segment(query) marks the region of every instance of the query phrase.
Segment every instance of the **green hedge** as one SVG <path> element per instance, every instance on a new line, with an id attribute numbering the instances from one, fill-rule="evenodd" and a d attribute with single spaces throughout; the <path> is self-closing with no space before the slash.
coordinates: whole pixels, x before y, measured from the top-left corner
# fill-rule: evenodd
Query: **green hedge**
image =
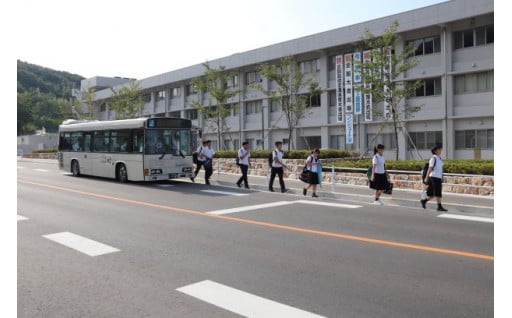
<path id="1" fill-rule="evenodd" d="M 474 160 L 452 159 L 443 159 L 444 173 L 465 174 L 488 175 L 494 175 L 494 160 Z M 361 168 L 367 168 L 371 162 L 371 158 L 360 159 L 356 159 L 359 155 L 358 153 L 342 150 L 322 149 L 320 152 L 320 158 L 330 158 L 328 163 L 324 164 L 324 167 L 333 165 L 336 167 Z M 429 158 L 422 160 L 387 160 L 386 165 L 387 169 L 392 170 L 415 171 L 420 171 Z M 306 159 L 311 152 L 310 150 L 299 150 L 285 151 L 284 158 L 295 159 Z M 220 158 L 235 158 L 238 152 L 237 151 L 216 151 L 215 157 Z M 251 158 L 267 158 L 271 150 L 251 150 Z"/>

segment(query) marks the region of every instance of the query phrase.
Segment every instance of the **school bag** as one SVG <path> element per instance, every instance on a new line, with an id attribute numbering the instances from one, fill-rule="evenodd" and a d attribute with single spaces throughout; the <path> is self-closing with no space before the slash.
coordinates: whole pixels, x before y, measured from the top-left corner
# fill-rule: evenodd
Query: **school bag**
<path id="1" fill-rule="evenodd" d="M 427 184 L 429 184 L 424 182 L 426 181 L 424 181 L 427 175 L 427 173 L 429 166 L 429 161 L 427 161 L 424 165 L 421 172 L 422 172 L 422 183 Z M 436 163 L 436 159 L 434 156 L 434 163 L 433 168 L 435 167 Z"/>
<path id="2" fill-rule="evenodd" d="M 239 166 L 240 166 L 240 160 L 239 155 L 240 149 L 237 153 L 236 158 L 236 165 Z"/>
<path id="3" fill-rule="evenodd" d="M 272 164 L 274 160 L 273 155 L 274 152 L 271 152 L 268 157 L 268 164 L 271 168 L 272 166 Z M 276 152 L 276 156 L 277 158 L 277 154 Z"/>

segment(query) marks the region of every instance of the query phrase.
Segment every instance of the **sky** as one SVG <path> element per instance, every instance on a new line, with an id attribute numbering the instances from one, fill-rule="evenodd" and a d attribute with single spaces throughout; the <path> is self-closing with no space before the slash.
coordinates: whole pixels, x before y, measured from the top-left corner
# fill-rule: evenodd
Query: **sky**
<path id="1" fill-rule="evenodd" d="M 15 48 L 16 59 L 60 71 L 65 71 L 88 78 L 95 76 L 116 76 L 140 79 L 269 45 L 430 5 L 445 2 L 440 0 L 369 0 L 351 1 L 317 0 L 313 1 L 299 0 L 209 0 L 168 1 L 158 0 L 135 1 L 131 0 L 91 0 L 85 1 L 55 0 L 22 0 L 16 2 L 16 13 L 21 17 L 14 22 L 17 41 Z"/>

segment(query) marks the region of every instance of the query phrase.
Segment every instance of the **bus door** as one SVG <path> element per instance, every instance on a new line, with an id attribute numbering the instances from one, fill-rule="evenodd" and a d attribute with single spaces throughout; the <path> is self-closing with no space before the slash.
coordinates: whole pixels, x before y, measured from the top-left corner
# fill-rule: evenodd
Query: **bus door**
<path id="1" fill-rule="evenodd" d="M 90 161 L 92 173 L 97 176 L 105 177 L 109 177 L 111 178 L 115 177 L 114 167 L 112 161 L 112 156 L 110 152 L 110 131 L 95 131 L 92 141 L 92 151 L 90 154 Z"/>
<path id="2" fill-rule="evenodd" d="M 79 159 L 81 173 L 86 174 L 91 174 L 91 161 L 90 156 L 91 158 L 92 144 L 92 132 L 84 132 L 83 139 L 83 152 L 80 154 L 82 158 Z"/>

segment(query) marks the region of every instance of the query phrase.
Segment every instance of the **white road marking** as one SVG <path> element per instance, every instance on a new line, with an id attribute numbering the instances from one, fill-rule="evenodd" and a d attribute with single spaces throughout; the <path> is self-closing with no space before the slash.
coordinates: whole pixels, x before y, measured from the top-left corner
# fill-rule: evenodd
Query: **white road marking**
<path id="1" fill-rule="evenodd" d="M 249 194 L 247 193 L 228 192 L 226 191 L 208 190 L 200 190 L 203 192 L 218 194 L 228 195 L 235 196 L 246 196 Z"/>
<path id="2" fill-rule="evenodd" d="M 437 216 L 443 218 L 459 219 L 472 221 L 485 222 L 490 223 L 494 223 L 494 219 L 493 218 L 479 217 L 473 216 L 469 216 L 450 214 L 441 214 Z"/>
<path id="3" fill-rule="evenodd" d="M 258 296 L 211 281 L 207 280 L 176 289 L 178 291 L 234 313 L 247 317 L 255 318 L 262 317 L 266 318 L 271 317 L 287 317 L 302 318 L 315 317 L 319 318 L 324 317 L 286 305 Z"/>
<path id="4" fill-rule="evenodd" d="M 26 220 L 29 218 L 19 215 L 17 215 L 17 221 L 21 221 Z"/>
<path id="5" fill-rule="evenodd" d="M 285 205 L 294 204 L 298 203 L 299 204 L 305 204 L 325 206 L 345 208 L 360 208 L 363 206 L 336 203 L 320 202 L 311 201 L 303 200 L 298 200 L 294 201 L 281 201 L 262 204 L 256 205 L 239 207 L 235 208 L 217 210 L 208 212 L 206 213 L 218 215 L 233 213 L 249 211 L 260 209 L 269 208 Z"/>
<path id="6" fill-rule="evenodd" d="M 291 204 L 295 202 L 292 201 L 277 201 L 279 202 L 274 202 L 262 204 L 247 206 L 240 207 L 228 209 L 218 210 L 208 212 L 208 214 L 213 214 L 217 215 L 233 213 L 248 211 L 260 209 L 273 207 Z"/>
<path id="7" fill-rule="evenodd" d="M 48 172 L 49 171 L 45 169 L 41 169 L 37 168 L 39 169 L 34 169 L 34 171 L 44 172 Z"/>
<path id="8" fill-rule="evenodd" d="M 359 208 L 363 207 L 359 205 L 341 204 L 339 203 L 319 202 L 311 201 L 305 200 L 299 200 L 294 202 L 294 203 L 298 203 L 315 205 L 326 206 L 334 207 L 347 208 Z"/>
<path id="9" fill-rule="evenodd" d="M 62 232 L 53 234 L 43 235 L 43 237 L 71 248 L 90 256 L 96 256 L 121 251 L 118 249 L 93 240 L 68 232 Z"/>

